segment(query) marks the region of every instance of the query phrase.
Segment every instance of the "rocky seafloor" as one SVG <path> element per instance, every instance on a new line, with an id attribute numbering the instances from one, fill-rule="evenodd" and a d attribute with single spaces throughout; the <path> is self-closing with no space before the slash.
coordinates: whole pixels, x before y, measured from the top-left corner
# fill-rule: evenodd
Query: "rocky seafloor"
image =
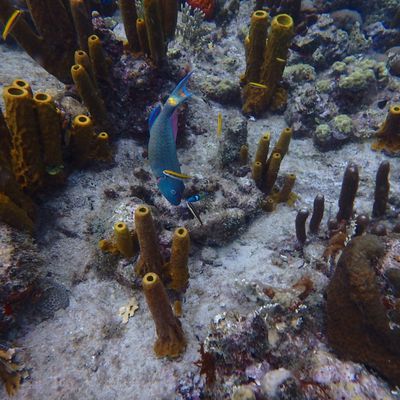
<path id="1" fill-rule="evenodd" d="M 39 196 L 39 222 L 32 239 L 1 224 L 0 272 L 3 286 L 2 301 L 11 292 L 19 298 L 15 312 L 0 319 L 7 328 L 5 346 L 17 349 L 20 364 L 24 365 L 24 378 L 15 399 L 281 399 L 400 399 L 396 386 L 399 382 L 398 327 L 398 276 L 389 279 L 386 270 L 396 270 L 400 255 L 395 231 L 400 204 L 398 159 L 371 150 L 373 138 L 391 106 L 400 100 L 399 26 L 393 26 L 390 16 L 395 14 L 396 2 L 379 1 L 379 6 L 347 1 L 303 2 L 303 13 L 315 15 L 305 33 L 296 35 L 283 78 L 288 97 L 286 109 L 257 118 L 241 114 L 239 77 L 245 68 L 243 41 L 254 2 L 230 0 L 224 5 L 225 19 L 204 23 L 202 40 L 180 35 L 169 46 L 170 72 L 157 94 L 153 86 L 147 110 L 138 110 L 139 104 L 115 113 L 115 118 L 131 120 L 126 132 L 118 132 L 112 164 L 96 164 L 70 174 L 64 186 Z M 187 340 L 187 351 L 176 360 L 157 359 L 152 350 L 156 331 L 138 280 L 132 275 L 136 259 L 130 261 L 101 253 L 97 242 L 111 236 L 113 224 L 121 219 L 132 225 L 134 210 L 142 203 L 151 205 L 163 252 L 168 253 L 174 227 L 187 226 L 192 239 L 189 263 L 190 280 L 183 304 L 182 326 Z M 377 284 L 370 274 L 368 259 L 356 273 L 372 279 L 368 294 L 378 287 L 383 299 L 343 298 L 337 294 L 356 289 L 343 287 L 342 271 L 352 263 L 335 263 L 324 255 L 328 246 L 327 219 L 336 215 L 343 174 L 350 161 L 358 166 L 360 180 L 355 205 L 356 214 L 371 214 L 374 198 L 375 174 L 383 160 L 391 161 L 389 205 L 385 216 L 379 219 L 389 233 L 377 238 L 387 253 L 375 269 Z M 146 156 L 145 122 L 151 105 L 172 90 L 179 78 L 177 71 L 188 63 L 195 72 L 189 85 L 193 95 L 185 112 L 185 128 L 178 142 L 178 156 L 184 172 L 194 177 L 188 184 L 188 195 L 203 190 L 209 195 L 197 205 L 204 225 L 200 225 L 184 206 L 172 207 L 157 191 Z M 235 159 L 242 144 L 247 143 L 252 161 L 260 135 L 270 130 L 273 144 L 284 127 L 291 126 L 295 134 L 282 164 L 279 179 L 286 173 L 296 173 L 294 205 L 281 204 L 270 214 L 259 208 L 262 197 L 251 176 L 250 162 L 242 166 Z M 0 84 L 4 87 L 16 78 L 28 79 L 34 90 L 46 90 L 69 107 L 72 100 L 65 95 L 63 86 L 14 46 L 1 44 Z M 304 247 L 299 247 L 295 233 L 295 220 L 298 209 L 311 208 L 316 194 L 325 195 L 325 215 L 318 235 L 309 235 Z M 348 315 L 355 320 L 362 317 L 356 331 L 345 334 L 360 336 L 359 358 L 343 339 L 342 351 L 337 351 L 337 330 L 331 324 L 344 322 L 336 314 Z M 125 325 L 118 311 L 134 297 L 140 307 Z M 381 309 L 372 307 L 384 300 L 390 319 L 390 331 L 377 327 Z M 223 114 L 222 138 L 217 136 L 217 113 Z M 338 304 L 338 309 L 327 305 L 327 291 Z M 345 247 L 343 260 L 352 259 L 351 247 Z M 120 22 L 113 28 L 117 36 L 124 35 Z M 351 300 L 359 306 L 353 316 Z M 384 360 L 371 356 L 380 352 Z"/>

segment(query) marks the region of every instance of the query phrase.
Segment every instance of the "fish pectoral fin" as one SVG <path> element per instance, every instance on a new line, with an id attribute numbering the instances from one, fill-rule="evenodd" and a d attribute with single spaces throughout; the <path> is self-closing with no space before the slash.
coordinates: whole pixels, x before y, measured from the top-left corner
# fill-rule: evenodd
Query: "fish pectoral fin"
<path id="1" fill-rule="evenodd" d="M 163 173 L 164 175 L 173 179 L 184 180 L 191 179 L 192 177 L 188 175 L 180 173 L 181 172 L 176 172 L 172 170 L 163 170 Z"/>

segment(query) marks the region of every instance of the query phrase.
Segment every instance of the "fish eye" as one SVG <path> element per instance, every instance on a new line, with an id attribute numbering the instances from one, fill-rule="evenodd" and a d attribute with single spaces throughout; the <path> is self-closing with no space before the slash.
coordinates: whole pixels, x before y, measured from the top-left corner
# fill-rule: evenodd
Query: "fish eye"
<path id="1" fill-rule="evenodd" d="M 172 188 L 171 193 L 172 195 L 176 195 L 176 191 L 173 189 Z"/>

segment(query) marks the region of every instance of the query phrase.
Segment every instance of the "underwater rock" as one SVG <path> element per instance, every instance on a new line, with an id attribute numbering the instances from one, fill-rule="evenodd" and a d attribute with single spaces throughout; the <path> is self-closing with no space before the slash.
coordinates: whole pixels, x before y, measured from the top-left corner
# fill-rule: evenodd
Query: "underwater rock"
<path id="1" fill-rule="evenodd" d="M 4 225 L 0 225 L 0 330 L 0 334 L 6 332 L 14 321 L 25 304 L 29 302 L 31 296 L 36 288 L 39 271 L 42 261 L 39 257 L 38 251 L 31 238 L 28 234 L 14 230 Z"/>
<path id="2" fill-rule="evenodd" d="M 396 29 L 386 28 L 382 22 L 376 22 L 368 25 L 364 28 L 367 36 L 372 39 L 372 45 L 374 49 L 379 52 L 384 52 L 388 49 L 399 44 L 400 38 L 400 30 Z"/>
<path id="3" fill-rule="evenodd" d="M 308 29 L 306 35 L 302 36 L 297 35 L 293 40 L 293 43 L 298 53 L 301 54 L 301 59 L 317 69 L 321 69 L 329 67 L 334 61 L 342 59 L 349 54 L 348 50 L 349 46 L 349 36 L 347 32 L 336 27 L 332 18 L 327 14 L 318 15 L 318 21 Z"/>
<path id="4" fill-rule="evenodd" d="M 225 121 L 225 125 L 222 133 L 223 137 L 220 143 L 219 150 L 219 157 L 222 167 L 226 167 L 238 161 L 240 156 L 240 150 L 241 146 L 247 144 L 247 122 L 246 117 L 238 116 L 230 119 L 226 118 Z"/>
<path id="5" fill-rule="evenodd" d="M 216 76 L 210 76 L 202 82 L 201 90 L 211 99 L 225 105 L 241 105 L 240 92 L 240 87 L 238 82 L 234 80 L 228 79 L 222 79 Z"/>
<path id="6" fill-rule="evenodd" d="M 341 357 L 345 359 L 364 363 L 375 369 L 381 374 L 393 385 L 400 385 L 400 331 L 399 326 L 391 322 L 388 317 L 388 311 L 395 307 L 391 302 L 385 283 L 382 277 L 385 269 L 393 268 L 400 269 L 400 264 L 394 257 L 399 248 L 399 239 L 393 238 L 388 244 L 388 250 L 385 254 L 384 242 L 378 237 L 369 234 L 364 236 L 354 238 L 344 250 L 339 260 L 334 274 L 327 288 L 327 332 L 329 343 Z"/>
<path id="7" fill-rule="evenodd" d="M 391 48 L 387 51 L 388 60 L 387 64 L 391 73 L 392 74 L 396 76 L 400 76 L 400 46 L 396 46 Z"/>
<path id="8" fill-rule="evenodd" d="M 347 9 L 342 9 L 334 11 L 330 15 L 334 22 L 337 27 L 348 32 L 351 30 L 355 23 L 362 24 L 362 18 L 359 12 L 354 10 L 349 9 L 345 8 Z"/>

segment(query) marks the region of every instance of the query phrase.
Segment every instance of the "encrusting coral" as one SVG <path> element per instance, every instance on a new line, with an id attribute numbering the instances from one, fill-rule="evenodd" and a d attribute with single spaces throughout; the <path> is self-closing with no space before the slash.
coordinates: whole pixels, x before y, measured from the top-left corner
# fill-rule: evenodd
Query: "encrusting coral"
<path id="1" fill-rule="evenodd" d="M 384 122 L 380 128 L 377 133 L 377 141 L 372 144 L 372 150 L 383 150 L 390 155 L 397 155 L 400 151 L 400 104 L 396 104 L 391 106 Z"/>
<path id="2" fill-rule="evenodd" d="M 256 53 L 252 51 L 256 46 L 262 48 L 263 37 L 265 30 L 267 12 L 258 10 L 253 13 L 255 18 L 252 17 L 252 27 L 249 31 L 254 35 L 248 38 L 246 46 L 248 48 L 246 62 L 247 65 L 252 64 L 248 74 L 250 77 L 250 70 L 252 80 L 249 80 L 245 74 L 243 81 L 244 85 L 243 94 L 243 104 L 242 111 L 246 114 L 257 115 L 261 114 L 273 105 L 274 100 L 280 103 L 285 103 L 285 96 L 279 86 L 286 63 L 289 47 L 294 34 L 292 17 L 286 14 L 278 15 L 272 19 L 265 50 L 260 53 Z M 263 28 L 256 29 L 260 24 Z"/>
<path id="3" fill-rule="evenodd" d="M 154 345 L 154 352 L 159 357 L 168 357 L 175 358 L 181 355 L 184 351 L 186 347 L 186 342 L 180 322 L 173 312 L 164 286 L 161 280 L 157 274 L 150 272 L 143 277 L 142 283 L 145 296 L 156 326 L 157 339 Z"/>

